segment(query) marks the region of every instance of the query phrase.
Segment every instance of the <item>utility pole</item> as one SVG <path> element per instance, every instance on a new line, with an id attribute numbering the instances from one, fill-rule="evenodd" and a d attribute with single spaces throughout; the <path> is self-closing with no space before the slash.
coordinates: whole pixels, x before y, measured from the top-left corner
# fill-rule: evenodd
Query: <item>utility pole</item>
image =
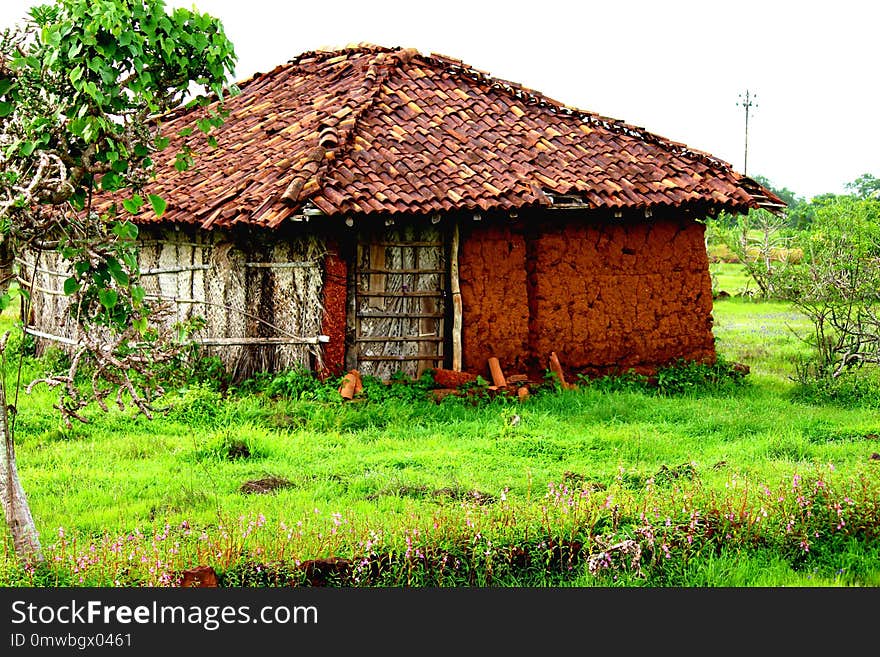
<path id="1" fill-rule="evenodd" d="M 744 159 L 743 174 L 747 175 L 748 143 L 748 136 L 749 114 L 751 106 L 757 107 L 757 103 L 752 101 L 757 97 L 747 89 L 743 98 L 743 94 L 739 94 L 740 101 L 738 104 L 742 106 L 745 110 L 745 136 Z"/>

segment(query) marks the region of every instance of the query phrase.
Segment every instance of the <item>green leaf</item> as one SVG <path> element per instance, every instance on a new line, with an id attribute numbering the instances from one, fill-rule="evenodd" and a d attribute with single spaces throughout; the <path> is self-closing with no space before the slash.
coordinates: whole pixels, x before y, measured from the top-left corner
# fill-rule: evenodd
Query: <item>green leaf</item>
<path id="1" fill-rule="evenodd" d="M 167 207 L 166 201 L 162 198 L 156 195 L 152 194 L 148 194 L 149 199 L 157 218 L 161 218 L 165 211 Z"/>
<path id="2" fill-rule="evenodd" d="M 0 104 L 0 118 L 3 118 L 11 114 L 14 108 L 14 103 L 10 102 L 2 101 Z"/>
<path id="3" fill-rule="evenodd" d="M 69 79 L 74 86 L 82 77 L 84 70 L 82 66 L 78 66 L 71 70 L 69 74 Z"/>
<path id="4" fill-rule="evenodd" d="M 129 277 L 121 268 L 117 269 L 110 268 L 110 273 L 113 278 L 119 285 L 123 287 L 127 287 L 130 281 Z"/>
<path id="5" fill-rule="evenodd" d="M 85 189 L 76 190 L 70 200 L 72 204 L 76 210 L 81 211 L 85 208 L 86 196 Z"/>
<path id="6" fill-rule="evenodd" d="M 0 312 L 6 310 L 9 306 L 11 302 L 11 297 L 8 292 L 0 296 Z"/>
<path id="7" fill-rule="evenodd" d="M 139 211 L 143 204 L 143 198 L 138 195 L 135 195 L 131 198 L 123 201 L 123 206 L 125 210 L 132 214 L 136 214 Z"/>
<path id="8" fill-rule="evenodd" d="M 80 285 L 77 280 L 73 277 L 68 277 L 64 282 L 63 288 L 65 295 L 71 295 L 75 293 L 80 289 Z"/>
<path id="9" fill-rule="evenodd" d="M 7 78 L 2 78 L 4 79 L 0 79 L 0 96 L 6 94 L 12 86 L 12 80 Z"/>
<path id="10" fill-rule="evenodd" d="M 145 289 L 142 286 L 136 285 L 131 287 L 131 295 L 132 299 L 135 304 L 140 304 L 144 299 L 146 295 Z"/>
<path id="11" fill-rule="evenodd" d="M 121 231 L 120 237 L 132 241 L 136 240 L 138 236 L 139 232 L 138 226 L 129 221 L 126 221 L 121 224 Z"/>
<path id="12" fill-rule="evenodd" d="M 102 176 L 101 183 L 101 187 L 103 190 L 112 191 L 119 189 L 122 185 L 122 177 L 114 171 L 109 171 Z"/>
<path id="13" fill-rule="evenodd" d="M 113 289 L 103 289 L 98 294 L 100 303 L 109 310 L 115 306 L 118 300 L 118 293 Z"/>

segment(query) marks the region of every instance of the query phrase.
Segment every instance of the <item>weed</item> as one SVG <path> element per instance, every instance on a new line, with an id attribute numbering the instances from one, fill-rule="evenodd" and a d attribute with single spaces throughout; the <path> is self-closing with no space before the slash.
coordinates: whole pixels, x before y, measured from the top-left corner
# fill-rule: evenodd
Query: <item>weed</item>
<path id="1" fill-rule="evenodd" d="M 214 387 L 203 382 L 195 382 L 187 387 L 179 389 L 166 396 L 167 408 L 165 412 L 167 418 L 180 423 L 192 426 L 213 426 L 218 423 L 223 413 L 223 400 L 221 395 Z"/>
<path id="2" fill-rule="evenodd" d="M 679 360 L 668 366 L 659 368 L 656 375 L 656 387 L 659 393 L 665 395 L 681 395 L 700 390 L 715 389 L 728 389 L 743 383 L 748 372 L 748 368 L 736 363 L 731 363 L 719 355 L 713 363 Z"/>
<path id="3" fill-rule="evenodd" d="M 798 385 L 792 392 L 792 398 L 801 402 L 815 404 L 830 404 L 846 408 L 880 408 L 880 368 L 867 365 L 860 369 L 848 369 L 837 377 L 817 373 L 801 360 L 796 378 Z"/>

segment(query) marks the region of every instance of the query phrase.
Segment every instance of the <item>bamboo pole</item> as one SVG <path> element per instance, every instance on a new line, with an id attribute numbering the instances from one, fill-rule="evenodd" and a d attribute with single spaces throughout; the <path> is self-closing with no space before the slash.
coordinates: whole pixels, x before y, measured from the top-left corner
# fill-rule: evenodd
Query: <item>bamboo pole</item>
<path id="1" fill-rule="evenodd" d="M 450 262 L 450 282 L 453 316 L 452 335 L 452 371 L 462 371 L 462 305 L 459 276 L 459 246 L 460 238 L 458 221 L 454 221 L 453 227 Z"/>
<path id="2" fill-rule="evenodd" d="M 205 346 L 259 345 L 312 345 L 329 342 L 329 336 L 321 335 L 309 337 L 219 337 L 196 339 L 192 340 L 196 343 Z"/>

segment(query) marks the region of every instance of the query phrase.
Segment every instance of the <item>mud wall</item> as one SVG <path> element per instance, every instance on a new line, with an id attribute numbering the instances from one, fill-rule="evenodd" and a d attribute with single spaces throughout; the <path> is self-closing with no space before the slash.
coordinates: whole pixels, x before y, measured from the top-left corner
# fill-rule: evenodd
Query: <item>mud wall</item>
<path id="1" fill-rule="evenodd" d="M 529 305 L 527 292 L 526 243 L 524 236 L 509 225 L 489 224 L 484 225 L 464 224 L 459 252 L 459 273 L 463 312 L 462 339 L 462 369 L 485 375 L 487 358 L 498 357 L 506 368 L 519 370 L 526 367 L 529 354 Z"/>
<path id="2" fill-rule="evenodd" d="M 347 275 L 348 270 L 347 263 L 341 255 L 338 243 L 331 238 L 327 239 L 327 252 L 324 258 L 323 306 L 324 310 L 321 332 L 329 337 L 329 342 L 323 345 L 323 367 L 319 373 L 323 376 L 338 376 L 344 369 L 346 351 Z"/>
<path id="3" fill-rule="evenodd" d="M 567 371 L 596 375 L 632 369 L 646 374 L 679 358 L 712 362 L 715 356 L 711 314 L 711 289 L 702 223 L 675 217 L 601 221 L 582 215 L 559 220 L 539 220 L 514 228 L 501 226 L 474 228 L 460 251 L 464 316 L 464 363 L 467 370 L 483 374 L 488 356 L 497 356 L 506 372 L 526 371 L 532 376 L 543 376 L 550 352 L 555 350 Z"/>

